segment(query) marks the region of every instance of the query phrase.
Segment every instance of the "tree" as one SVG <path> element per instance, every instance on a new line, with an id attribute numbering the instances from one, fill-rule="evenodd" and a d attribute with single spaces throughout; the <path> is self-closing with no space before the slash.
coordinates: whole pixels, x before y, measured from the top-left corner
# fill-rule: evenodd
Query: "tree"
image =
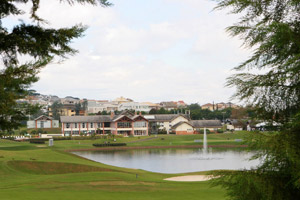
<path id="1" fill-rule="evenodd" d="M 255 133 L 249 136 L 247 140 L 251 149 L 260 150 L 254 157 L 263 158 L 263 164 L 255 169 L 242 171 L 216 173 L 222 177 L 216 180 L 216 184 L 220 184 L 228 189 L 228 193 L 231 199 L 268 199 L 273 200 L 280 199 L 300 199 L 300 193 L 300 121 L 300 20 L 300 0 L 221 0 L 216 9 L 224 9 L 230 8 L 232 13 L 241 15 L 240 21 L 227 29 L 234 36 L 239 36 L 244 42 L 244 46 L 254 49 L 253 55 L 239 66 L 234 68 L 240 72 L 228 78 L 228 86 L 234 86 L 238 89 L 233 97 L 251 103 L 252 107 L 256 108 L 256 115 L 262 119 L 281 123 L 282 125 L 280 130 L 276 132 L 264 133 Z M 253 69 L 261 71 L 253 73 Z"/>
<path id="2" fill-rule="evenodd" d="M 61 58 L 65 58 L 69 55 L 74 55 L 77 51 L 69 46 L 72 39 L 81 37 L 86 27 L 80 24 L 67 28 L 54 29 L 52 28 L 45 28 L 46 21 L 38 16 L 37 12 L 39 8 L 40 0 L 0 0 L 0 54 L 2 58 L 0 61 L 0 118 L 0 131 L 10 130 L 19 126 L 21 120 L 26 120 L 26 115 L 32 111 L 31 105 L 26 105 L 26 109 L 18 105 L 16 101 L 27 96 L 30 85 L 38 80 L 37 76 L 41 69 L 53 60 L 57 56 Z M 20 16 L 26 13 L 19 7 L 32 3 L 30 14 L 33 23 L 27 24 L 21 21 L 19 24 L 15 24 L 12 29 L 6 28 L 2 22 L 5 18 L 13 15 Z M 89 4 L 105 6 L 112 5 L 106 0 L 64 0 L 70 4 L 78 3 L 85 4 Z"/>
<path id="3" fill-rule="evenodd" d="M 51 108 L 52 117 L 57 120 L 61 120 L 60 119 L 61 112 L 59 111 L 63 108 L 63 104 L 61 104 L 61 103 L 57 101 L 53 103 L 50 108 Z"/>

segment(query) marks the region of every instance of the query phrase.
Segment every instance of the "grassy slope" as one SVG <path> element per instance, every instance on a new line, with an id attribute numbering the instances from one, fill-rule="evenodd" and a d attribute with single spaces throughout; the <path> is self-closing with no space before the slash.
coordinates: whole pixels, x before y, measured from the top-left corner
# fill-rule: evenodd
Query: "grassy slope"
<path id="1" fill-rule="evenodd" d="M 163 181 L 164 178 L 174 176 L 169 174 L 161 174 L 148 172 L 139 170 L 120 168 L 106 165 L 87 160 L 62 151 L 63 149 L 86 148 L 92 148 L 91 144 L 98 142 L 103 142 L 103 140 L 59 141 L 55 141 L 55 146 L 50 148 L 45 145 L 40 145 L 30 144 L 26 142 L 14 142 L 0 139 L 0 196 L 2 200 L 17 199 L 70 199 L 74 200 L 79 199 L 102 199 L 106 200 L 113 199 L 141 199 L 145 200 L 150 199 L 204 199 L 208 200 L 213 199 L 224 199 L 225 190 L 217 187 L 211 188 L 209 182 L 199 182 L 189 183 L 173 182 Z M 127 144 L 130 146 L 142 146 L 165 145 L 194 145 L 194 139 L 201 139 L 202 135 L 192 135 L 194 136 L 160 136 L 156 139 Z M 209 140 L 209 144 L 236 144 L 233 139 L 242 137 L 243 133 L 238 134 L 212 134 L 208 136 Z M 118 138 L 117 142 L 126 142 L 136 140 L 139 138 Z M 76 169 L 80 169 L 81 173 L 74 173 Z M 70 169 L 70 173 L 66 173 L 66 168 Z M 138 179 L 136 179 L 136 174 L 139 174 Z M 18 161 L 26 161 L 25 164 Z M 204 174 L 203 173 L 192 173 L 194 174 Z M 49 164 L 40 162 L 50 162 Z M 40 169 L 44 166 L 44 171 Z"/>

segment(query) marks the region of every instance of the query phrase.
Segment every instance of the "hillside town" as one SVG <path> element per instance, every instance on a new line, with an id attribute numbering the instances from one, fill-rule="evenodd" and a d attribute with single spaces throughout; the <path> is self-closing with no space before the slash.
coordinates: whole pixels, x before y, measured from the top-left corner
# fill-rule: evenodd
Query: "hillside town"
<path id="1" fill-rule="evenodd" d="M 240 130 L 250 130 L 251 121 L 249 117 L 247 109 L 230 102 L 226 103 L 222 102 L 216 103 L 214 102 L 201 105 L 197 104 L 187 104 L 182 100 L 174 101 L 152 102 L 137 102 L 132 99 L 121 96 L 113 100 L 98 100 L 82 99 L 75 97 L 69 96 L 62 98 L 52 95 L 45 95 L 37 93 L 32 94 L 23 99 L 19 100 L 19 103 L 26 103 L 40 106 L 40 110 L 37 114 L 28 116 L 29 120 L 26 123 L 28 129 L 37 129 L 58 128 L 62 129 L 60 133 L 47 133 L 41 136 L 45 137 L 64 136 L 75 136 L 97 134 L 110 134 L 128 136 L 145 136 L 153 134 L 165 134 L 188 135 L 195 134 L 203 132 L 204 128 L 211 132 L 220 133 L 225 131 Z"/>
<path id="2" fill-rule="evenodd" d="M 158 110 L 163 109 L 167 111 L 186 109 L 187 107 L 189 105 L 182 100 L 174 101 L 165 101 L 157 103 L 151 102 L 137 102 L 129 98 L 126 98 L 122 96 L 110 101 L 108 100 L 99 100 L 81 99 L 76 97 L 68 96 L 61 98 L 57 96 L 53 95 L 45 95 L 37 93 L 26 97 L 26 98 L 18 100 L 19 103 L 28 103 L 34 105 L 41 105 L 41 113 L 53 117 L 55 111 L 61 116 L 84 116 L 105 113 L 115 112 L 119 112 L 127 110 L 130 110 L 139 112 L 148 113 L 152 110 Z M 219 110 L 223 110 L 227 108 L 239 108 L 239 106 L 230 102 L 226 103 L 222 102 L 218 103 L 208 103 L 200 106 L 203 109 L 207 109 L 211 111 Z M 55 105 L 58 111 L 52 110 Z"/>

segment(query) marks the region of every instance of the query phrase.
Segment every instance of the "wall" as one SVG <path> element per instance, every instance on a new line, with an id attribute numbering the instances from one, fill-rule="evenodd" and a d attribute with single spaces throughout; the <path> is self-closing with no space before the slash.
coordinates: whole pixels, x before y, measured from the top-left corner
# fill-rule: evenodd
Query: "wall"
<path id="1" fill-rule="evenodd" d="M 171 124 L 172 126 L 178 123 L 183 121 L 187 122 L 189 121 L 185 118 L 181 116 L 179 116 L 176 118 L 172 121 L 171 120 Z"/>
<path id="2" fill-rule="evenodd" d="M 51 126 L 51 120 L 46 120 L 48 121 L 42 121 L 44 122 L 44 126 L 43 128 L 58 128 L 59 126 L 59 121 L 57 120 L 52 120 L 52 127 Z M 37 128 L 41 128 L 41 121 L 37 121 L 37 124 L 36 123 L 35 121 L 31 120 L 32 121 L 27 121 L 27 128 Z M 37 127 L 35 126 L 37 125 Z"/>
<path id="3" fill-rule="evenodd" d="M 194 131 L 193 127 L 188 124 L 184 123 L 182 124 L 175 129 L 176 135 L 189 134 L 193 134 L 194 132 Z"/>

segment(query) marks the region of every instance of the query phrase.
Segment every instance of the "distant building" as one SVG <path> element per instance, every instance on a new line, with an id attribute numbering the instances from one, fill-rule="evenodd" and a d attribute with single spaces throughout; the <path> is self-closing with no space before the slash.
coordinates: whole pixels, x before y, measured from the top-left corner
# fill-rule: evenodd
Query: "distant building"
<path id="1" fill-rule="evenodd" d="M 211 111 L 218 110 L 222 110 L 228 108 L 239 108 L 239 106 L 234 104 L 230 102 L 226 103 L 223 102 L 219 103 L 212 103 L 214 104 L 208 103 L 201 106 L 202 109 L 207 109 Z"/>
<path id="2" fill-rule="evenodd" d="M 88 100 L 87 111 L 90 115 L 90 113 L 96 114 L 100 112 L 106 111 L 108 112 L 117 111 L 118 109 L 118 104 L 113 102 L 104 101 Z"/>
<path id="3" fill-rule="evenodd" d="M 171 110 L 176 109 L 178 108 L 177 103 L 172 101 L 168 101 L 170 102 L 161 102 L 160 105 L 161 107 L 167 110 Z"/>
<path id="4" fill-rule="evenodd" d="M 133 102 L 133 100 L 128 98 L 126 98 L 122 96 L 118 98 L 114 99 L 116 100 L 111 101 L 116 104 L 126 103 L 129 102 Z"/>
<path id="5" fill-rule="evenodd" d="M 142 102 L 141 104 L 145 105 L 149 105 L 147 106 L 151 109 L 149 110 L 153 109 L 158 110 L 161 108 L 161 105 L 157 103 L 147 102 Z"/>
<path id="6" fill-rule="evenodd" d="M 183 108 L 187 107 L 187 104 L 182 100 L 178 101 L 177 104 L 178 108 Z"/>
<path id="7" fill-rule="evenodd" d="M 123 103 L 119 104 L 118 109 L 118 111 L 131 110 L 140 111 L 149 112 L 151 109 L 148 104 L 146 104 L 135 102 L 125 102 L 127 103 Z"/>
<path id="8" fill-rule="evenodd" d="M 76 98 L 68 96 L 64 98 L 62 98 L 60 99 L 61 103 L 65 105 L 74 105 L 78 103 L 80 103 L 80 99 L 78 98 Z"/>
<path id="9" fill-rule="evenodd" d="M 62 116 L 75 116 L 76 114 L 75 108 L 75 104 L 64 104 L 63 107 L 58 110 L 59 115 Z"/>
<path id="10" fill-rule="evenodd" d="M 43 115 L 40 116 L 33 120 L 27 121 L 27 128 L 58 128 L 59 126 L 59 121 L 57 120 L 53 120 L 53 118 Z"/>
<path id="11" fill-rule="evenodd" d="M 214 111 L 215 109 L 215 108 L 214 104 L 208 103 L 201 106 L 202 109 L 207 109 L 211 111 Z"/>

